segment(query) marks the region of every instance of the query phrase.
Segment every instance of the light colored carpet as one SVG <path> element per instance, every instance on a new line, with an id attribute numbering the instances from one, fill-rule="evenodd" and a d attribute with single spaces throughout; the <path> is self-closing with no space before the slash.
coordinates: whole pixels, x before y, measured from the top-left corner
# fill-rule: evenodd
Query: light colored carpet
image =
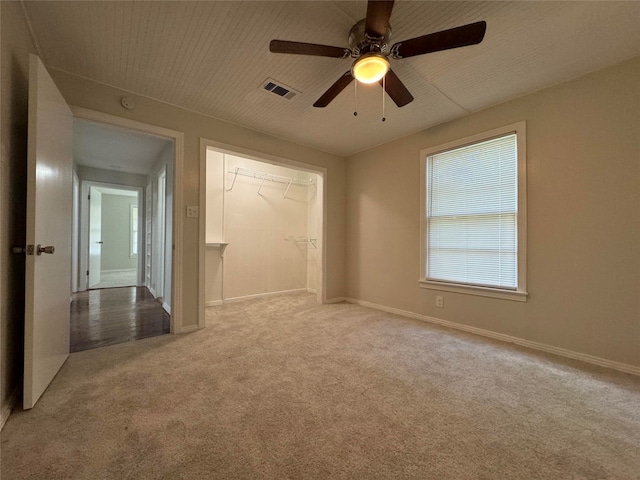
<path id="1" fill-rule="evenodd" d="M 313 295 L 298 294 L 208 308 L 206 329 L 182 336 L 164 336 L 73 354 L 33 411 L 13 413 L 2 433 L 2 479 L 154 479 L 372 479 L 395 478 L 438 479 L 638 479 L 640 475 L 640 378 L 567 360 L 349 304 L 316 306 Z"/>
<path id="2" fill-rule="evenodd" d="M 102 271 L 100 275 L 100 282 L 92 287 L 93 289 L 106 288 L 111 288 L 131 286 L 135 286 L 137 283 L 137 270 L 110 271 Z"/>

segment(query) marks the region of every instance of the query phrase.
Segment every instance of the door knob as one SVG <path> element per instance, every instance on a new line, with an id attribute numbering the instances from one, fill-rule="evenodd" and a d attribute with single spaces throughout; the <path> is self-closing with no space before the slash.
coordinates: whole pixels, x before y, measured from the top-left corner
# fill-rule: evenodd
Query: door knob
<path id="1" fill-rule="evenodd" d="M 40 245 L 37 245 L 36 249 L 37 255 L 41 255 L 43 253 L 49 254 L 53 254 L 55 251 L 55 247 L 53 246 L 46 246 L 44 247 Z"/>

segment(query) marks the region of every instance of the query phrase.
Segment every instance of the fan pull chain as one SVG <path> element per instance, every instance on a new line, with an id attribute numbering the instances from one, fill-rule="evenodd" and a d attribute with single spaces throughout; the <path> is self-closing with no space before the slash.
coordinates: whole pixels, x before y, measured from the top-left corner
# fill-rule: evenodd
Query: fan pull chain
<path id="1" fill-rule="evenodd" d="M 385 111 L 385 102 L 386 82 L 386 75 L 385 75 L 382 80 L 383 85 L 382 94 L 382 122 L 386 122 Z"/>
<path id="2" fill-rule="evenodd" d="M 357 110 L 357 88 L 358 80 L 354 81 L 355 100 L 355 105 L 354 116 L 356 116 L 358 115 Z"/>

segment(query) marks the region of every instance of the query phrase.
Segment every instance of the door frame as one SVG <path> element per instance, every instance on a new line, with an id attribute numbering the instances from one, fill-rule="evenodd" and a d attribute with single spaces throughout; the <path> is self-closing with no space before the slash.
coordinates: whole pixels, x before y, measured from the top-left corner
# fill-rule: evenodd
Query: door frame
<path id="1" fill-rule="evenodd" d="M 164 303 L 165 289 L 165 283 L 166 229 L 166 199 L 167 177 L 166 165 L 164 165 L 151 181 L 156 184 L 157 197 L 152 209 L 155 213 L 152 222 L 154 234 L 153 245 L 155 251 L 152 254 L 152 272 L 154 279 L 156 297 L 162 297 Z"/>
<path id="2" fill-rule="evenodd" d="M 92 187 L 101 187 L 129 191 L 136 191 L 138 200 L 138 208 L 140 208 L 140 204 L 144 199 L 142 187 L 94 181 L 85 181 L 81 180 L 80 217 L 80 246 L 79 250 L 80 260 L 80 266 L 78 274 L 78 291 L 85 291 L 89 289 L 88 282 L 88 277 L 85 272 L 89 269 L 89 258 L 90 252 L 89 237 L 90 219 L 89 202 L 88 195 Z M 144 276 L 140 273 L 144 268 L 144 260 L 139 252 L 137 258 L 137 264 L 136 268 L 137 272 L 136 286 L 144 286 L 143 280 Z M 138 214 L 138 245 L 140 245 L 144 228 L 142 220 L 142 215 Z M 85 281 L 81 281 L 84 277 Z"/>
<path id="3" fill-rule="evenodd" d="M 206 156 L 207 148 L 212 148 L 221 153 L 243 157 L 248 159 L 303 171 L 315 174 L 322 178 L 322 210 L 321 235 L 322 241 L 320 255 L 320 262 L 322 279 L 317 289 L 317 297 L 318 303 L 326 303 L 326 256 L 327 234 L 327 169 L 322 167 L 268 154 L 238 146 L 208 139 L 201 137 L 200 142 L 200 165 L 199 174 L 200 178 L 199 187 L 200 192 L 199 199 L 200 208 L 199 217 L 199 256 L 200 260 L 198 272 L 199 278 L 198 301 L 198 328 L 205 328 L 205 269 L 206 217 Z"/>
<path id="4" fill-rule="evenodd" d="M 72 199 L 72 254 L 71 265 L 72 285 L 71 294 L 81 291 L 79 283 L 80 277 L 80 213 L 81 189 L 81 183 L 78 175 L 74 167 L 73 171 L 72 186 L 73 190 Z"/>
<path id="5" fill-rule="evenodd" d="M 198 329 L 197 325 L 183 327 L 182 303 L 183 297 L 183 241 L 182 237 L 183 223 L 183 217 L 180 213 L 184 211 L 183 202 L 184 193 L 183 180 L 184 146 L 184 133 L 162 127 L 120 117 L 81 107 L 70 105 L 71 110 L 75 118 L 97 122 L 153 135 L 165 137 L 173 140 L 174 144 L 173 194 L 172 223 L 172 241 L 173 245 L 172 260 L 172 271 L 171 276 L 172 282 L 170 328 L 170 333 L 174 334 L 183 333 Z"/>

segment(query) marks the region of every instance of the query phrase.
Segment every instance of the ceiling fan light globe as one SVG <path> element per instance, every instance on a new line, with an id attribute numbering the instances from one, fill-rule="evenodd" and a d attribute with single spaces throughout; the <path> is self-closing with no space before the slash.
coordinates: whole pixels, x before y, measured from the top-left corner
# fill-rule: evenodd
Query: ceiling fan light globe
<path id="1" fill-rule="evenodd" d="M 375 53 L 364 55 L 357 59 L 352 66 L 352 75 L 359 82 L 367 84 L 376 83 L 385 76 L 389 69 L 389 63 L 387 59 L 384 55 Z"/>

